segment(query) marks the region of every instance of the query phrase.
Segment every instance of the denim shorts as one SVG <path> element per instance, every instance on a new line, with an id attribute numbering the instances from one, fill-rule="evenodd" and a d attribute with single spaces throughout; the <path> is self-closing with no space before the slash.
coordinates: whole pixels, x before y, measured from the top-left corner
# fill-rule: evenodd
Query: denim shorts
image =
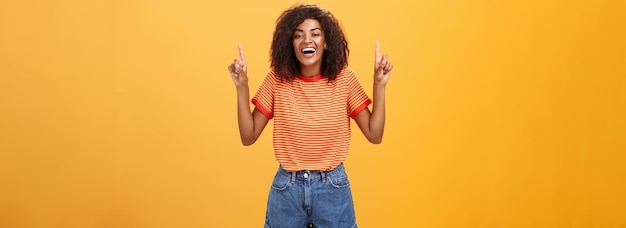
<path id="1" fill-rule="evenodd" d="M 306 228 L 310 227 L 323 228 L 357 228 L 353 201 L 348 178 L 342 163 L 333 170 L 324 172 L 307 171 L 289 172 L 279 167 L 271 186 L 268 199 L 265 224 L 265 228 Z"/>

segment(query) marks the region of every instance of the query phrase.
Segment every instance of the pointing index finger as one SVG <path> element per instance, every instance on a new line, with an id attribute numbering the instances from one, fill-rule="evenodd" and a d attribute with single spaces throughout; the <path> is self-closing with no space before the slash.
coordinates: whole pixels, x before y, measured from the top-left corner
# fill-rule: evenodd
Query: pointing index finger
<path id="1" fill-rule="evenodd" d="M 238 48 L 240 59 L 243 62 L 245 62 L 244 52 L 243 51 L 242 46 L 239 42 L 238 47 Z"/>
<path id="2" fill-rule="evenodd" d="M 376 42 L 375 53 L 375 61 L 378 61 L 380 58 L 380 42 L 378 41 Z"/>

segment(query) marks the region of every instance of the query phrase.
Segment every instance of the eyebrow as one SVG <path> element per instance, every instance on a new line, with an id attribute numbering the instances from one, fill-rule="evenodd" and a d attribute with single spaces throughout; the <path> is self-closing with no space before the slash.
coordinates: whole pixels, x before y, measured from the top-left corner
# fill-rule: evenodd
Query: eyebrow
<path id="1" fill-rule="evenodd" d="M 301 29 L 297 29 L 296 27 L 295 32 L 303 32 L 305 31 Z M 320 31 L 322 30 L 319 28 L 314 28 L 309 31 L 317 30 L 321 30 Z"/>

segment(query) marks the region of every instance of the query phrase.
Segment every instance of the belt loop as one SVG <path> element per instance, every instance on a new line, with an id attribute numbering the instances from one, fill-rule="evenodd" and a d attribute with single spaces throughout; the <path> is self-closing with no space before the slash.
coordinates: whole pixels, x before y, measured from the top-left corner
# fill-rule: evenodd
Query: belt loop
<path id="1" fill-rule="evenodd" d="M 322 182 L 326 182 L 326 173 L 327 172 L 324 171 L 320 172 L 322 181 Z"/>
<path id="2" fill-rule="evenodd" d="M 291 174 L 291 178 L 290 179 L 291 183 L 294 183 L 296 179 L 296 172 L 288 172 Z"/>

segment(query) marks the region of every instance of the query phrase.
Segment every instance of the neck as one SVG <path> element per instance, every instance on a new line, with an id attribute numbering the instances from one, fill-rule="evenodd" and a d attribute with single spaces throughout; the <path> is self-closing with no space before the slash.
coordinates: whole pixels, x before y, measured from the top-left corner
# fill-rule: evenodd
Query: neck
<path id="1" fill-rule="evenodd" d="M 317 76 L 321 74 L 321 63 L 313 66 L 308 66 L 300 65 L 300 74 L 306 77 L 312 77 Z"/>

